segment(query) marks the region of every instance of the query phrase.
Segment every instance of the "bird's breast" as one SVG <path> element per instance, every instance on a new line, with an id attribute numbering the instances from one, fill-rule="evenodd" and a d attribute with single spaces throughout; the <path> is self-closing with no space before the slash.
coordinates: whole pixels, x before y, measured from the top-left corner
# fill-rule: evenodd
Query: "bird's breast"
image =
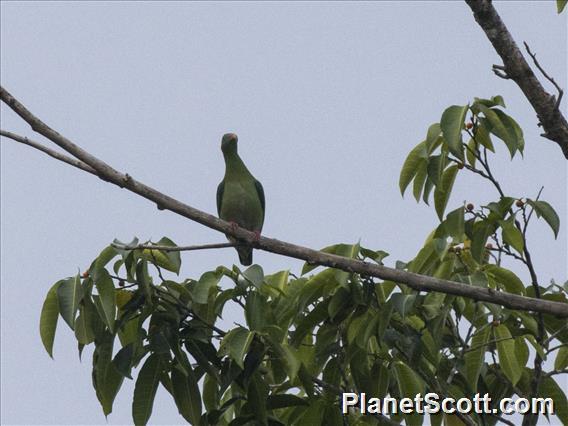
<path id="1" fill-rule="evenodd" d="M 236 182 L 225 182 L 224 191 L 220 216 L 224 220 L 235 223 L 244 228 L 253 231 L 261 231 L 263 221 L 262 208 L 256 187 L 251 183 Z"/>

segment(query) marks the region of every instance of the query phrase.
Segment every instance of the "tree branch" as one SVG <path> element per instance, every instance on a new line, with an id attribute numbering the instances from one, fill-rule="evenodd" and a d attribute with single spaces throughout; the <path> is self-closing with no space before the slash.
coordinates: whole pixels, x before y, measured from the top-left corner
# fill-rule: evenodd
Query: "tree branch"
<path id="1" fill-rule="evenodd" d="M 231 236 L 241 242 L 266 251 L 303 260 L 309 263 L 330 267 L 405 284 L 418 291 L 435 291 L 460 296 L 504 306 L 508 308 L 546 313 L 561 317 L 568 317 L 568 304 L 526 297 L 494 290 L 490 288 L 482 288 L 413 273 L 319 251 L 267 237 L 258 237 L 255 233 L 233 225 L 209 214 L 192 207 L 162 193 L 136 180 L 129 175 L 121 173 L 84 150 L 45 124 L 0 85 L 0 98 L 15 112 L 35 130 L 93 169 L 98 177 L 137 194 L 155 203 L 159 209 L 166 209 L 210 228 Z"/>
<path id="2" fill-rule="evenodd" d="M 231 243 L 216 243 L 199 245 L 183 246 L 171 246 L 148 244 L 142 244 L 131 246 L 127 245 L 123 245 L 115 243 L 110 243 L 113 247 L 124 250 L 134 250 L 139 249 L 144 250 L 144 249 L 165 251 L 168 252 L 191 251 L 199 250 L 214 249 L 236 247 L 240 245 L 237 243 Z"/>
<path id="3" fill-rule="evenodd" d="M 11 132 L 5 131 L 0 129 L 0 135 L 29 146 L 39 150 L 56 159 L 94 175 L 97 176 L 96 171 L 89 166 L 82 162 L 51 149 L 46 147 L 38 142 L 29 139 L 29 138 L 18 135 Z"/>
<path id="4" fill-rule="evenodd" d="M 531 69 L 524 57 L 490 0 L 465 0 L 473 12 L 475 19 L 484 31 L 492 45 L 503 61 L 503 66 L 494 66 L 494 71 L 499 77 L 511 79 L 518 85 L 536 113 L 545 132 L 540 135 L 557 143 L 568 160 L 568 122 L 559 109 L 561 90 L 558 99 L 546 91 Z M 546 78 L 555 84 L 556 89 L 560 89 L 551 78 L 537 65 Z"/>
<path id="5" fill-rule="evenodd" d="M 556 89 L 558 93 L 558 99 L 557 97 L 555 108 L 558 110 L 564 93 L 562 89 L 551 76 L 550 77 L 540 64 L 536 58 L 536 54 L 532 53 L 529 46 L 525 41 L 523 43 L 527 52 L 531 57 L 535 65 L 543 75 L 546 79 L 552 83 Z"/>

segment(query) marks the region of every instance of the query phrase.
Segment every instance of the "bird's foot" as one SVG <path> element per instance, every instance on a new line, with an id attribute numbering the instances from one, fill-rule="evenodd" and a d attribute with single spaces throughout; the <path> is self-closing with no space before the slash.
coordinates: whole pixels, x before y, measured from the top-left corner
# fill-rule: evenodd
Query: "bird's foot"
<path id="1" fill-rule="evenodd" d="M 231 231 L 236 232 L 238 230 L 239 226 L 236 222 L 231 221 L 229 222 L 231 230 Z"/>
<path id="2" fill-rule="evenodd" d="M 254 236 L 254 242 L 257 243 L 259 242 L 261 234 L 261 231 L 257 230 L 255 230 L 254 232 L 253 230 Z"/>

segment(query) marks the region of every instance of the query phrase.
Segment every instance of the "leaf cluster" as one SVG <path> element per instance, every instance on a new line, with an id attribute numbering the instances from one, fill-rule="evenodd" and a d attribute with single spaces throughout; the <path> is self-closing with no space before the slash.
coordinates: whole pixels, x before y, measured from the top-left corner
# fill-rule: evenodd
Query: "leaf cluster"
<path id="1" fill-rule="evenodd" d="M 555 376 L 568 372 L 568 323 L 550 315 L 537 316 L 484 302 L 436 292 L 424 293 L 393 281 L 381 281 L 355 273 L 305 263 L 299 277 L 286 270 L 267 275 L 258 264 L 243 270 L 221 266 L 194 279 L 178 280 L 181 264 L 179 251 L 138 247 L 138 239 L 127 245 L 117 242 L 104 249 L 85 272 L 56 282 L 48 292 L 41 314 L 40 331 L 43 344 L 51 357 L 59 317 L 76 335 L 80 357 L 84 347 L 93 344 L 92 383 L 104 414 L 109 415 L 124 379 L 135 381 L 131 415 L 135 424 L 146 424 L 151 416 L 156 391 L 160 385 L 171 395 L 182 418 L 194 425 L 349 425 L 383 424 L 386 420 L 420 426 L 425 421 L 422 414 L 340 412 L 342 392 L 364 393 L 374 397 L 414 398 L 416 394 L 436 393 L 441 397 L 460 398 L 488 394 L 494 402 L 508 396 L 534 397 L 535 356 L 554 364 L 554 369 L 540 374 L 537 396 L 553 398 L 559 420 L 568 424 L 568 401 Z M 520 126 L 503 111 L 505 101 L 497 95 L 490 99 L 475 99 L 471 105 L 448 107 L 427 132 L 426 138 L 411 151 L 402 168 L 399 185 L 402 193 L 412 184 L 414 198 L 428 203 L 432 192 L 439 222 L 413 260 L 395 262 L 398 269 L 489 289 L 568 303 L 568 285 L 526 283 L 502 263 L 506 256 L 531 268 L 526 233 L 532 214 L 544 219 L 557 237 L 560 220 L 550 204 L 537 198 L 507 196 L 493 173 L 488 159 L 499 139 L 513 156 L 523 151 L 524 141 Z M 459 171 L 476 173 L 496 188 L 500 197 L 477 208 L 470 202 L 445 213 Z M 389 253 L 352 244 L 337 244 L 321 249 L 328 253 L 381 264 Z M 432 425 L 451 424 L 467 421 L 491 426 L 499 422 L 499 414 L 443 415 L 429 414 Z M 176 247 L 172 241 L 164 237 L 156 245 Z M 220 328 L 224 318 L 234 323 L 230 329 Z M 227 312 L 238 312 L 238 318 L 227 318 Z"/>

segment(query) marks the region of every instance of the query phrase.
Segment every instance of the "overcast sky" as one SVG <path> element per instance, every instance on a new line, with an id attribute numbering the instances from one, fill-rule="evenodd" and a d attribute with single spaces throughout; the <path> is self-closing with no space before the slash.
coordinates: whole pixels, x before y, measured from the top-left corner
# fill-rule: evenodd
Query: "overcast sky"
<path id="1" fill-rule="evenodd" d="M 268 206 L 263 234 L 317 249 L 336 242 L 355 242 L 391 253 L 386 264 L 411 260 L 437 222 L 434 210 L 398 193 L 398 177 L 403 160 L 447 106 L 497 94 L 504 95 L 508 111 L 523 127 L 526 141 L 525 159 L 509 160 L 504 145 L 498 144 L 494 170 L 508 195 L 534 197 L 543 184 L 542 198 L 554 205 L 563 223 L 557 241 L 545 223 L 534 221 L 528 238 L 541 282 L 564 281 L 567 276 L 566 219 L 567 165 L 557 145 L 540 137 L 535 113 L 514 83 L 494 77 L 490 69 L 499 59 L 464 2 L 293 3 L 1 2 L 1 84 L 52 127 L 88 151 L 122 171 L 197 208 L 215 213 L 215 190 L 225 170 L 219 146 L 223 132 L 238 133 L 240 154 L 264 187 Z M 1 139 L 1 420 L 3 424 L 106 424 L 91 384 L 91 349 L 78 361 L 75 337 L 60 319 L 52 361 L 43 349 L 39 336 L 39 315 L 47 290 L 59 279 L 85 269 L 96 255 L 114 239 L 157 239 L 165 235 L 182 245 L 225 241 L 223 235 L 174 214 L 160 211 L 147 201 L 24 146 Z M 495 5 L 519 45 L 526 40 L 549 72 L 566 88 L 566 13 L 558 17 L 554 2 L 508 2 Z M 198 277 L 206 270 L 239 262 L 234 249 L 184 253 L 181 277 Z M 478 205 L 497 199 L 496 192 L 476 177 L 460 174 L 447 209 L 452 210 L 466 200 Z M 170 396 L 160 388 L 150 422 L 156 424 L 183 423 Z M 126 379 L 107 424 L 130 424 L 133 383 Z M 256 250 L 255 259 L 268 273 L 287 268 L 299 273 L 301 262 Z M 41 140 L 11 110 L 1 105 L 1 128 Z M 526 281 L 526 271 L 511 266 Z"/>

